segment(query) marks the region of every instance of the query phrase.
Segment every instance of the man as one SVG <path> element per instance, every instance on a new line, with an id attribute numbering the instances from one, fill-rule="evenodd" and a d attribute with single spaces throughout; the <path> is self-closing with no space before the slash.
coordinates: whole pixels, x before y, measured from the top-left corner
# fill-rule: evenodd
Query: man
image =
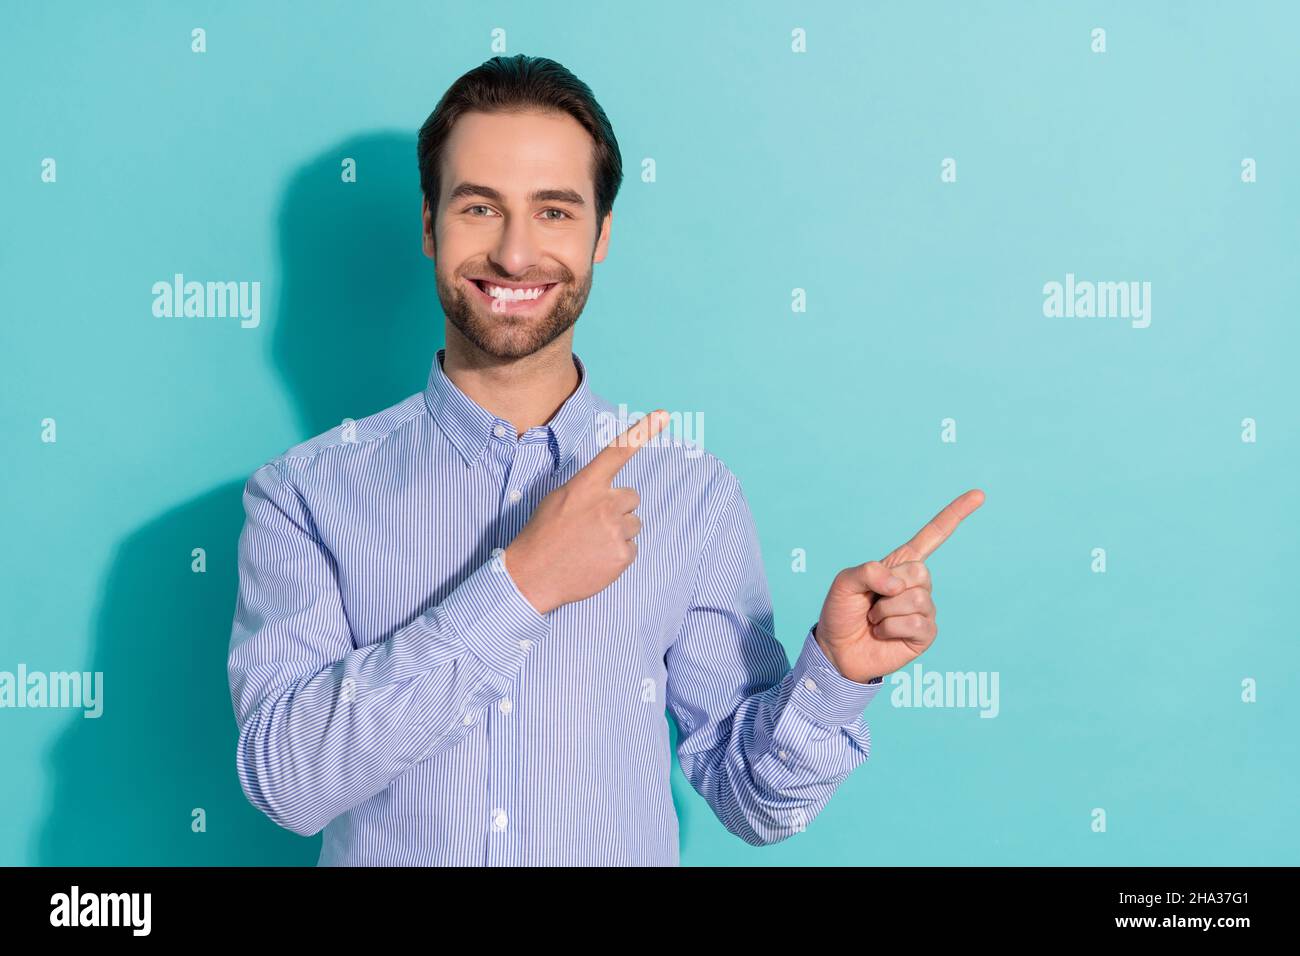
<path id="1" fill-rule="evenodd" d="M 457 80 L 422 127 L 418 141 L 425 254 L 433 259 L 447 331 L 423 391 L 390 408 L 302 443 L 259 468 L 248 480 L 229 674 L 238 727 L 237 774 L 250 801 L 279 824 L 305 836 L 324 830 L 320 864 L 676 865 L 679 857 L 667 709 L 677 726 L 681 769 L 730 831 L 753 845 L 776 843 L 807 827 L 846 776 L 868 757 L 870 737 L 862 716 L 885 675 L 924 651 L 936 634 L 925 558 L 983 498 L 968 491 L 894 555 L 840 572 L 793 668 L 772 631 L 772 612 L 754 522 L 738 481 L 717 458 L 658 441 L 665 415 L 660 409 L 610 440 L 600 426 L 614 417 L 613 405 L 590 391 L 585 364 L 572 351 L 573 328 L 607 248 L 622 165 L 610 123 L 586 86 L 553 60 L 497 57 Z"/>

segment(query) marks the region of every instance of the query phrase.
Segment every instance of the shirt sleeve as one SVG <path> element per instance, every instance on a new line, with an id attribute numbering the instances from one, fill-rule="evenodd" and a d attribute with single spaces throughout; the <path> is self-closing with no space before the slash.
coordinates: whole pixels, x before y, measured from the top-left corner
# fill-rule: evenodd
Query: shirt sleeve
<path id="1" fill-rule="evenodd" d="M 729 499 L 717 520 L 703 552 L 696 587 L 678 636 L 666 654 L 667 677 L 666 704 L 679 730 L 677 753 L 683 772 L 728 830 L 752 845 L 771 845 L 807 828 L 850 772 L 870 756 L 870 733 L 862 714 L 883 683 L 859 683 L 843 676 L 821 650 L 810 629 L 793 668 L 773 632 L 773 614 L 754 521 L 738 481 L 733 478 Z"/>
<path id="2" fill-rule="evenodd" d="M 406 770 L 463 740 L 486 707 L 507 693 L 534 643 L 550 634 L 550 622 L 525 599 L 500 560 L 492 559 L 473 571 L 438 604 L 423 608 L 386 640 L 357 648 L 343 603 L 333 556 L 319 539 L 308 507 L 278 460 L 261 467 L 247 480 L 243 494 L 245 522 L 239 541 L 239 587 L 228 658 L 228 676 L 238 726 L 237 773 L 248 800 L 278 824 L 304 836 L 314 834 L 339 815 L 379 793 Z"/>

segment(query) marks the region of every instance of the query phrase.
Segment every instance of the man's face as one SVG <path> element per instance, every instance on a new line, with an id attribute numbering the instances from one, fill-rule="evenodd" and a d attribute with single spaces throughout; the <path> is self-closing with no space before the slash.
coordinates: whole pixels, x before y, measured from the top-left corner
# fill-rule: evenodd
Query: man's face
<path id="1" fill-rule="evenodd" d="M 438 296 L 448 320 L 484 353 L 500 359 L 518 359 L 538 351 L 573 326 L 586 303 L 592 280 L 593 264 L 604 260 L 609 237 L 611 213 L 599 224 L 595 218 L 591 136 L 570 115 L 549 113 L 493 114 L 475 112 L 462 115 L 453 128 L 442 154 L 441 192 L 435 212 L 424 203 L 424 253 L 435 261 Z M 492 287 L 493 281 L 529 290 L 521 298 Z"/>

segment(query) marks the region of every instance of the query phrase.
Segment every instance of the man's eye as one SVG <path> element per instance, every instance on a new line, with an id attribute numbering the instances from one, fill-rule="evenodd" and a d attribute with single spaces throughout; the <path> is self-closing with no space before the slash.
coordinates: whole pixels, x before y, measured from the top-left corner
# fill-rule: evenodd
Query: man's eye
<path id="1" fill-rule="evenodd" d="M 465 212 L 470 213 L 473 218 L 473 210 L 479 209 L 490 210 L 490 207 L 483 204 L 476 204 L 466 208 Z"/>
<path id="2" fill-rule="evenodd" d="M 556 208 L 551 208 L 544 211 L 547 212 L 554 212 L 559 213 L 561 217 L 566 218 L 571 218 L 568 213 L 563 210 Z"/>

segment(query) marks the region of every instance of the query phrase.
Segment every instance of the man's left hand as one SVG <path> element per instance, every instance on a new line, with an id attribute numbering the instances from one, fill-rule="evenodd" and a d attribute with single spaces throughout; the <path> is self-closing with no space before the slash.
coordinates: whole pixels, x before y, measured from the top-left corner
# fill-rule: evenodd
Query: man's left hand
<path id="1" fill-rule="evenodd" d="M 937 635 L 936 610 L 933 600 L 930 573 L 924 562 L 962 521 L 984 502 L 984 492 L 973 488 L 950 503 L 910 540 L 883 559 L 845 569 L 834 578 L 815 629 L 815 638 L 828 658 L 847 679 L 863 683 L 901 668 L 929 648 Z"/>

